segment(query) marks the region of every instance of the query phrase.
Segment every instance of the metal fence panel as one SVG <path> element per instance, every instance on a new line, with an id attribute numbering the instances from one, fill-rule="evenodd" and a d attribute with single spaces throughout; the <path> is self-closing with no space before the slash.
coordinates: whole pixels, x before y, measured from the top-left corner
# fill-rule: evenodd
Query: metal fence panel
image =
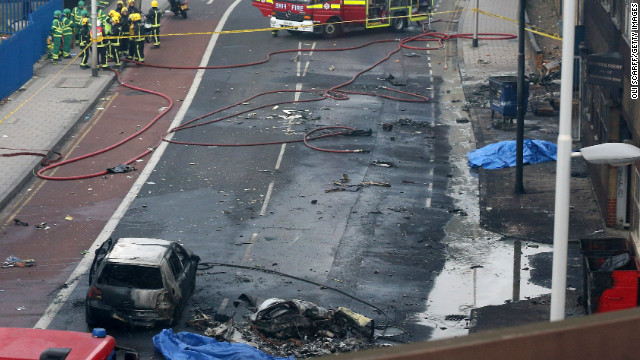
<path id="1" fill-rule="evenodd" d="M 0 33 L 9 34 L 13 34 L 27 27 L 31 22 L 29 16 L 43 6 L 47 4 L 48 0 L 0 0 Z"/>
<path id="2" fill-rule="evenodd" d="M 29 8 L 34 11 L 28 14 L 28 26 L 21 29 L 0 43 L 0 90 L 0 99 L 4 99 L 19 88 L 33 76 L 33 66 L 46 51 L 46 40 L 50 32 L 54 10 L 62 10 L 63 0 L 37 1 L 14 1 L 0 0 L 0 9 L 4 12 L 6 8 L 11 10 L 14 3 L 19 3 L 22 9 L 27 8 L 23 3 L 30 3 Z M 9 23 L 4 13 L 0 17 L 8 27 Z"/>

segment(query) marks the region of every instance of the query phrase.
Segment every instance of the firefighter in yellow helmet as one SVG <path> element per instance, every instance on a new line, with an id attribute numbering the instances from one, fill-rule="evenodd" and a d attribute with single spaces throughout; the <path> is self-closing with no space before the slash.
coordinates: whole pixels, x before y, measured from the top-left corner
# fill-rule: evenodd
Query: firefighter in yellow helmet
<path id="1" fill-rule="evenodd" d="M 158 8 L 158 2 L 155 0 L 151 0 L 151 7 L 146 17 L 147 21 L 151 24 L 151 32 L 150 34 L 154 42 L 153 48 L 158 48 L 160 45 L 159 31 L 160 25 L 160 20 L 162 16 L 162 12 Z"/>
<path id="2" fill-rule="evenodd" d="M 113 37 L 110 41 L 110 47 L 109 51 L 114 62 L 114 67 L 119 67 L 121 64 L 120 59 L 121 43 L 121 39 L 118 37 L 121 36 L 121 21 L 120 23 L 121 15 L 116 11 L 112 10 L 110 13 L 111 31 L 111 36 Z"/>
<path id="3" fill-rule="evenodd" d="M 117 11 L 120 15 L 121 13 L 121 11 L 124 6 L 124 2 L 122 0 L 118 0 L 117 3 L 115 11 Z"/>
<path id="4" fill-rule="evenodd" d="M 83 70 L 89 68 L 89 64 L 88 61 L 90 56 L 91 46 L 90 22 L 89 18 L 83 18 L 81 21 L 81 28 L 79 29 L 80 39 L 80 48 L 82 52 L 82 56 L 80 66 Z"/>
<path id="5" fill-rule="evenodd" d="M 130 28 L 130 35 L 131 35 L 129 47 L 129 58 L 134 61 L 143 62 L 145 61 L 144 55 L 144 51 L 145 35 L 144 26 L 142 22 L 140 13 L 135 13 L 128 16 L 131 23 Z"/>
<path id="6" fill-rule="evenodd" d="M 130 0 L 128 1 L 128 5 L 129 15 L 130 15 L 134 13 L 141 13 L 139 9 L 134 5 L 136 5 L 136 1 L 134 0 Z"/>

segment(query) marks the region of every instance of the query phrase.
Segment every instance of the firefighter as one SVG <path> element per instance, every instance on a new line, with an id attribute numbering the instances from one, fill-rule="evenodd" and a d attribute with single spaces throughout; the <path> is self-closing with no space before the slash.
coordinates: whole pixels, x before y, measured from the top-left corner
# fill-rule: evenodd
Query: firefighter
<path id="1" fill-rule="evenodd" d="M 127 7 L 123 7 L 122 11 L 122 15 L 120 19 L 120 34 L 122 38 L 120 40 L 120 52 L 125 55 L 127 59 L 131 59 L 129 56 L 129 45 L 132 40 L 129 36 L 130 36 L 130 25 L 128 9 Z"/>
<path id="2" fill-rule="evenodd" d="M 154 43 L 153 48 L 158 48 L 160 45 L 159 30 L 160 24 L 160 20 L 162 13 L 158 8 L 158 3 L 156 0 L 152 0 L 151 3 L 151 8 L 150 8 L 146 18 L 151 24 L 151 35 L 153 39 Z"/>
<path id="3" fill-rule="evenodd" d="M 88 60 L 90 56 L 91 46 L 89 46 L 91 43 L 91 35 L 90 31 L 89 18 L 83 18 L 81 21 L 81 27 L 79 31 L 80 37 L 80 47 L 82 50 L 82 57 L 80 65 L 81 69 L 85 69 L 89 68 Z"/>
<path id="4" fill-rule="evenodd" d="M 141 62 L 145 62 L 144 53 L 144 45 L 145 41 L 144 30 L 143 24 L 141 20 L 141 16 L 139 13 L 135 13 L 128 16 L 131 22 L 130 29 L 131 37 L 129 47 L 129 55 L 131 60 Z"/>
<path id="5" fill-rule="evenodd" d="M 73 40 L 74 23 L 71 19 L 71 13 L 70 9 L 66 8 L 63 11 L 63 15 L 61 19 L 63 28 L 62 34 L 63 46 L 63 58 L 70 58 L 70 51 Z"/>
<path id="6" fill-rule="evenodd" d="M 85 4 L 84 1 L 80 0 L 77 5 L 72 11 L 72 15 L 73 21 L 77 30 L 75 36 L 75 42 L 77 46 L 80 42 L 80 30 L 82 26 L 81 21 L 82 23 L 82 11 L 86 9 L 84 9 Z"/>
<path id="7" fill-rule="evenodd" d="M 122 9 L 124 6 L 124 2 L 122 0 L 118 0 L 117 3 L 115 11 L 117 11 L 120 15 L 121 13 Z"/>
<path id="8" fill-rule="evenodd" d="M 62 22 L 62 12 L 57 9 L 54 13 L 54 19 L 52 23 L 51 32 L 53 39 L 52 60 L 58 60 L 59 58 L 60 49 L 63 33 L 64 26 Z"/>
<path id="9" fill-rule="evenodd" d="M 121 17 L 120 13 L 112 10 L 113 13 L 110 12 L 111 26 L 111 36 L 113 37 L 110 42 L 111 56 L 114 62 L 114 68 L 118 68 L 121 64 L 120 60 L 121 42 L 119 37 L 121 33 L 121 25 L 120 21 Z"/>
<path id="10" fill-rule="evenodd" d="M 108 69 L 107 58 L 107 40 L 104 39 L 105 33 L 102 22 L 99 20 L 97 20 L 96 33 L 96 40 L 97 50 L 98 60 L 97 58 L 98 63 L 98 67 L 102 69 Z M 91 33 L 93 39 L 93 28 Z"/>
<path id="11" fill-rule="evenodd" d="M 128 7 L 129 15 L 136 13 L 141 13 L 139 9 L 135 6 L 135 0 L 129 0 L 128 3 Z"/>

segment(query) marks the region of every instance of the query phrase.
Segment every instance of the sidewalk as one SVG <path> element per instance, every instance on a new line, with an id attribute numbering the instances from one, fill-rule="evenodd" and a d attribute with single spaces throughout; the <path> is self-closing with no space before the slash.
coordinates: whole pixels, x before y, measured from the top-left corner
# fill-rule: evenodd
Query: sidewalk
<path id="1" fill-rule="evenodd" d="M 481 224 L 489 230 L 507 236 L 547 243 L 552 243 L 555 194 L 555 182 L 556 162 L 549 162 L 524 167 L 523 181 L 526 194 L 515 194 L 515 169 L 479 170 Z M 458 42 L 461 76 L 466 99 L 471 105 L 469 111 L 474 126 L 477 148 L 500 141 L 516 139 L 516 124 L 504 123 L 497 117 L 493 126 L 488 101 L 488 76 L 517 75 L 518 40 L 479 40 L 479 47 L 473 48 L 471 40 L 463 39 Z M 573 160 L 572 167 L 570 229 L 570 240 L 575 241 L 587 237 L 605 236 L 606 229 L 583 161 Z M 535 116 L 529 112 L 525 114 L 525 139 L 537 139 L 557 142 L 558 130 L 558 111 L 552 116 Z M 503 33 L 518 34 L 517 24 L 509 21 L 479 14 L 479 33 Z M 518 2 L 506 0 L 481 1 L 481 10 L 513 19 L 517 18 Z M 458 33 L 473 33 L 473 11 L 465 11 L 460 17 Z M 549 89 L 531 84 L 530 93 L 534 96 L 560 89 Z M 526 73 L 532 73 L 530 61 L 526 59 Z M 467 1 L 467 8 L 472 10 L 474 1 Z"/>
<path id="2" fill-rule="evenodd" d="M 71 50 L 72 59 L 60 59 L 56 65 L 51 64 L 50 60 L 42 60 L 34 66 L 34 77 L 19 90 L 10 96 L 8 101 L 0 106 L 0 146 L 4 148 L 21 149 L 45 154 L 62 142 L 73 127 L 92 107 L 100 98 L 105 89 L 111 84 L 115 77 L 112 71 L 100 71 L 98 77 L 92 77 L 92 69 L 82 70 L 79 65 L 80 59 L 73 61 L 79 50 L 77 47 Z M 12 157 L 0 157 L 2 164 L 0 175 L 0 208 L 4 208 L 20 188 L 24 184 L 36 176 L 34 170 L 40 169 L 41 156 L 14 156 Z M 0 149 L 0 154 L 16 153 L 22 151 Z"/>
<path id="3" fill-rule="evenodd" d="M 34 67 L 34 77 L 19 90 L 10 96 L 8 101 L 0 104 L 0 148 L 24 149 L 26 150 L 12 150 L 0 149 L 0 154 L 8 154 L 25 151 L 41 153 L 45 154 L 67 140 L 66 137 L 76 123 L 89 114 L 95 103 L 100 100 L 102 94 L 115 80 L 115 74 L 111 71 L 99 71 L 98 76 L 93 78 L 91 69 L 84 70 L 80 68 L 80 58 L 74 59 L 79 51 L 77 47 L 71 50 L 72 57 L 68 59 L 61 58 L 55 66 L 48 59 L 39 61 Z M 0 209 L 4 208 L 24 184 L 35 177 L 35 172 L 40 168 L 41 156 L 14 156 L 12 157 L 0 157 L 2 168 L 0 175 Z M 141 0 L 141 11 L 146 13 L 150 7 L 151 0 Z M 160 9 L 168 9 L 168 0 L 158 0 Z M 114 0 L 107 10 L 115 8 Z"/>
<path id="4" fill-rule="evenodd" d="M 525 166 L 523 179 L 525 194 L 515 194 L 515 168 L 492 170 L 479 169 L 479 188 L 480 223 L 483 227 L 508 239 L 522 239 L 524 247 L 533 242 L 553 243 L 556 162 L 549 162 Z M 469 115 L 473 125 L 477 148 L 500 141 L 516 139 L 516 124 L 503 123 L 500 115 L 493 123 L 489 106 L 488 76 L 517 75 L 518 39 L 506 40 L 479 40 L 479 46 L 474 48 L 470 39 L 460 39 L 457 44 L 460 70 L 464 93 L 469 106 Z M 583 160 L 573 160 L 571 175 L 569 246 L 569 259 L 567 275 L 567 294 L 566 317 L 581 316 L 586 312 L 580 301 L 582 293 L 582 262 L 578 241 L 582 238 L 597 238 L 622 235 L 620 231 L 606 228 Z M 470 332 L 549 320 L 549 294 L 543 297 L 476 309 L 471 313 Z M 525 114 L 525 139 L 537 139 L 557 142 L 559 120 L 557 110 L 553 116 L 539 117 L 529 112 Z M 518 33 L 517 24 L 509 21 L 480 14 L 479 19 L 479 33 Z M 510 0 L 481 1 L 481 10 L 517 20 L 518 2 Z M 458 33 L 474 33 L 474 11 L 464 11 L 458 25 Z M 548 279 L 550 288 L 552 252 L 538 266 L 537 273 Z M 531 84 L 530 91 L 533 97 L 560 90 L 553 88 L 546 88 Z M 527 74 L 533 72 L 530 61 L 526 59 Z M 468 1 L 465 8 L 473 9 L 475 1 Z"/>

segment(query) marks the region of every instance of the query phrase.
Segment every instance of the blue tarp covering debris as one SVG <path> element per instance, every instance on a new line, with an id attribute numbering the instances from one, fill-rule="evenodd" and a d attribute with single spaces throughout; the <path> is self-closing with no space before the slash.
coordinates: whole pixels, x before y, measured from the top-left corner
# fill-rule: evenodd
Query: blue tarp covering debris
<path id="1" fill-rule="evenodd" d="M 469 165 L 474 168 L 481 167 L 487 169 L 497 169 L 509 167 L 514 167 L 516 164 L 516 141 L 501 141 L 467 153 Z M 556 161 L 557 145 L 548 141 L 525 139 L 523 143 L 524 148 L 523 155 L 523 164 L 534 164 L 547 161 Z"/>
<path id="2" fill-rule="evenodd" d="M 152 338 L 155 347 L 158 352 L 162 353 L 167 360 L 294 360 L 293 356 L 284 358 L 268 355 L 257 349 L 246 344 L 238 343 L 219 342 L 212 338 L 188 332 L 180 332 L 176 335 L 172 329 L 165 329 Z"/>

